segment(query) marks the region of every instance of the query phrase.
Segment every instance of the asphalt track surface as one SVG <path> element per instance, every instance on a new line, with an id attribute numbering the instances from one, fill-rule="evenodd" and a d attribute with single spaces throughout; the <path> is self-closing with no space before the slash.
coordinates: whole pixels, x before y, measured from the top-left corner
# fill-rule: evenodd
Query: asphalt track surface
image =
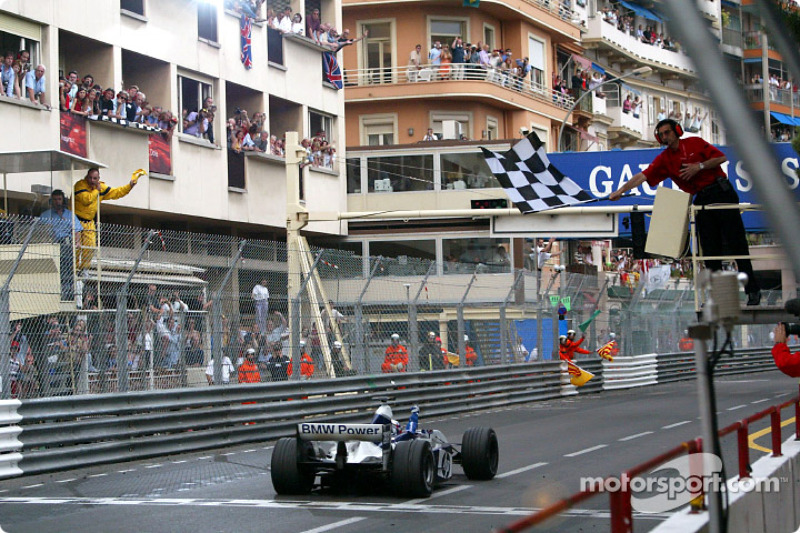
<path id="1" fill-rule="evenodd" d="M 280 497 L 273 490 L 268 469 L 273 443 L 268 442 L 209 453 L 191 454 L 0 481 L 0 526 L 9 533 L 36 532 L 199 532 L 353 533 L 382 531 L 485 532 L 517 520 L 552 502 L 578 491 L 580 477 L 615 475 L 700 434 L 695 380 L 638 389 L 592 394 L 431 420 L 421 413 L 421 426 L 441 429 L 451 441 L 460 442 L 464 430 L 471 426 L 490 426 L 496 430 L 500 443 L 499 476 L 488 482 L 469 481 L 456 465 L 454 477 L 427 499 L 403 500 L 372 486 L 353 487 L 347 493 L 315 492 L 307 497 Z M 797 395 L 797 381 L 776 371 L 715 379 L 720 428 Z M 609 531 L 608 495 L 599 495 L 539 527 L 534 531 Z M 728 478 L 736 475 L 735 434 L 722 440 Z M 668 517 L 668 513 L 652 515 L 634 514 L 635 531 L 648 531 Z M 770 434 L 762 434 L 754 440 L 755 446 L 770 447 Z M 769 426 L 767 420 L 750 426 L 751 435 Z M 784 440 L 793 433 L 794 423 L 783 427 Z M 750 449 L 751 462 L 764 454 L 763 450 Z M 785 409 L 781 420 L 793 419 L 794 409 Z M 394 413 L 402 422 L 408 414 Z"/>

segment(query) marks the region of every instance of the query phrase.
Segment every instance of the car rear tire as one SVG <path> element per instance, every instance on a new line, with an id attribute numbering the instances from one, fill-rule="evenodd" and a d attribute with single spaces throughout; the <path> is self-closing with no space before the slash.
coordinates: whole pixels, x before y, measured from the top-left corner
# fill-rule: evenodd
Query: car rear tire
<path id="1" fill-rule="evenodd" d="M 429 497 L 432 492 L 435 479 L 435 469 L 434 459 L 429 442 L 425 440 L 411 440 L 398 442 L 395 447 L 393 455 L 391 475 L 391 482 L 395 491 L 399 496 L 410 497 Z"/>
<path id="2" fill-rule="evenodd" d="M 489 480 L 495 477 L 498 468 L 499 458 L 499 449 L 498 440 L 495 432 L 492 428 L 478 427 L 467 429 L 462 439 L 461 456 L 462 467 L 467 477 L 471 480 Z"/>
<path id="3" fill-rule="evenodd" d="M 285 495 L 300 495 L 310 493 L 315 479 L 315 472 L 306 465 L 299 464 L 300 460 L 306 459 L 301 453 L 305 448 L 306 443 L 299 443 L 296 438 L 281 438 L 276 444 L 271 459 L 271 477 L 273 486 L 278 494 Z"/>

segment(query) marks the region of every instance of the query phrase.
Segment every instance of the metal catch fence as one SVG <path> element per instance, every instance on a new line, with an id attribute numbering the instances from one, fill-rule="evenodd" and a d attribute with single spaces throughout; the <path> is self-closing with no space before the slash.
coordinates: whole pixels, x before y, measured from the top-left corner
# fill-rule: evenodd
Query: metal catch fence
<path id="1" fill-rule="evenodd" d="M 512 364 L 557 359 L 558 336 L 570 329 L 585 330 L 585 347 L 594 352 L 615 333 L 621 355 L 676 352 L 686 327 L 694 321 L 691 281 L 677 277 L 655 290 L 608 272 L 577 273 L 547 265 L 541 272 L 514 268 L 502 261 L 437 264 L 429 259 L 366 257 L 344 251 L 309 247 L 304 241 L 293 251 L 284 243 L 234 237 L 100 224 L 97 249 L 77 251 L 81 261 L 74 260 L 71 234 L 60 236 L 46 220 L 30 217 L 6 217 L 0 225 L 0 398 L 32 398 L 289 380 L 302 380 Z M 770 326 L 739 326 L 735 333 L 738 347 L 768 346 Z M 580 328 L 599 309 L 597 319 Z M 592 352 L 583 359 L 598 359 Z"/>

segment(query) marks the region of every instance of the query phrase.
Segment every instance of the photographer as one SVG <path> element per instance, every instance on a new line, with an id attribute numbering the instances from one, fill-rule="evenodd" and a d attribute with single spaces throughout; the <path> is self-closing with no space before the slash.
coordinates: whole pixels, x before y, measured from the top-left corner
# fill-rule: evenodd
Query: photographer
<path id="1" fill-rule="evenodd" d="M 800 331 L 800 326 L 796 324 L 788 324 L 788 333 L 786 323 L 780 322 L 773 331 L 775 344 L 772 348 L 771 352 L 776 365 L 782 372 L 791 377 L 800 377 L 800 352 L 791 353 L 787 344 L 787 334 L 798 334 Z"/>

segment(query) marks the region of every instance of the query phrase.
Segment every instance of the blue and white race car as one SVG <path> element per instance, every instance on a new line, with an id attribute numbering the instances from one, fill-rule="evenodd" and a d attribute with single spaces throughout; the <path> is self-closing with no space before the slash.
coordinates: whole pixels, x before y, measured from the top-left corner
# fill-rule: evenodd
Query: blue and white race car
<path id="1" fill-rule="evenodd" d="M 466 429 L 461 444 L 449 443 L 442 431 L 419 429 L 419 408 L 414 406 L 407 424 L 403 428 L 394 420 L 391 408 L 384 399 L 369 424 L 318 422 L 305 422 L 298 424 L 296 437 L 281 438 L 275 446 L 271 460 L 271 479 L 276 492 L 282 495 L 308 494 L 314 487 L 318 475 L 322 486 L 332 480 L 354 475 L 372 475 L 388 483 L 397 495 L 408 497 L 429 497 L 436 484 L 452 478 L 452 464 L 460 464 L 469 480 L 490 480 L 496 475 L 499 461 L 499 448 L 496 433 L 492 428 L 478 427 Z"/>

